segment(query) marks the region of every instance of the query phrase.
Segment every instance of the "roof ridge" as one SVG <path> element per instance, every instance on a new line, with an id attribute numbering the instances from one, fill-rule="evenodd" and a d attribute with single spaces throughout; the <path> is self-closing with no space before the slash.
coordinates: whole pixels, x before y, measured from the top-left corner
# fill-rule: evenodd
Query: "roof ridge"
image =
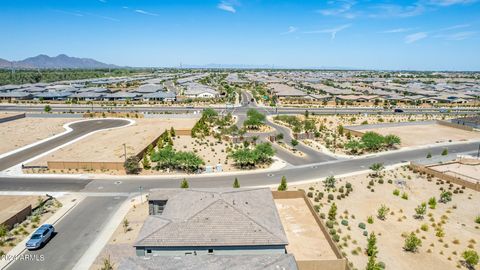
<path id="1" fill-rule="evenodd" d="M 263 225 L 261 224 L 257 221 L 252 218 L 236 207 L 226 201 L 222 198 L 221 200 L 232 207 L 234 209 L 239 213 L 247 218 L 262 228 L 270 234 L 282 242 L 285 242 L 285 240 L 280 238 L 280 237 L 275 234 Z M 282 228 L 283 230 L 283 225 Z"/>
<path id="2" fill-rule="evenodd" d="M 163 228 L 172 223 L 172 220 L 167 218 L 154 215 L 149 215 L 149 217 L 158 219 L 165 220 L 168 222 L 163 226 L 151 232 L 150 234 L 146 235 L 141 239 L 136 240 L 135 243 L 136 244 L 142 241 L 151 236 Z"/>

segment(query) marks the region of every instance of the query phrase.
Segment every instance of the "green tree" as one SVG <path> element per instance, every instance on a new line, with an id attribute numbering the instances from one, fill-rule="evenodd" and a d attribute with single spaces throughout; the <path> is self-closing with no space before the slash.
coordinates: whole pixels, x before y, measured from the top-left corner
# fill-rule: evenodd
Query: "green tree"
<path id="1" fill-rule="evenodd" d="M 244 122 L 244 125 L 245 127 L 257 129 L 258 128 L 262 125 L 264 124 L 266 118 L 264 114 L 261 113 L 254 109 L 249 109 L 247 112 L 247 118 Z"/>
<path id="2" fill-rule="evenodd" d="M 444 149 L 443 150 L 441 154 L 443 156 L 449 155 L 448 154 L 448 149 L 446 148 Z"/>
<path id="3" fill-rule="evenodd" d="M 324 184 L 327 189 L 331 189 L 335 188 L 336 180 L 334 176 L 332 175 L 330 176 L 329 176 L 324 180 Z"/>
<path id="4" fill-rule="evenodd" d="M 405 240 L 404 247 L 403 247 L 405 251 L 415 252 L 422 243 L 421 239 L 420 239 L 416 236 L 414 232 L 411 232 L 410 235 L 407 236 Z"/>
<path id="5" fill-rule="evenodd" d="M 363 145 L 366 149 L 375 151 L 381 148 L 384 143 L 385 140 L 383 136 L 377 133 L 370 131 L 363 134 L 363 136 L 361 138 Z"/>
<path id="6" fill-rule="evenodd" d="M 395 145 L 399 145 L 401 142 L 401 138 L 395 135 L 389 134 L 384 137 L 385 145 L 386 143 L 387 147 L 393 147 Z"/>
<path id="7" fill-rule="evenodd" d="M 233 184 L 233 188 L 240 188 L 240 185 L 237 177 L 236 176 Z"/>
<path id="8" fill-rule="evenodd" d="M 361 142 L 351 139 L 353 140 L 350 140 L 344 145 L 345 149 L 349 150 L 351 152 L 349 153 L 355 154 L 359 153 L 362 148 L 363 148 L 363 144 Z"/>
<path id="9" fill-rule="evenodd" d="M 53 110 L 52 109 L 50 105 L 46 105 L 44 108 L 44 112 L 49 113 Z"/>
<path id="10" fill-rule="evenodd" d="M 175 137 L 176 135 L 175 129 L 172 127 L 171 126 L 170 132 L 170 136 Z"/>
<path id="11" fill-rule="evenodd" d="M 279 185 L 277 190 L 280 191 L 286 191 L 288 188 L 287 184 L 287 180 L 285 176 L 282 176 L 280 185 Z"/>
<path id="12" fill-rule="evenodd" d="M 478 264 L 479 260 L 479 256 L 477 252 L 474 250 L 467 250 L 462 253 L 462 257 L 465 261 L 465 262 L 470 269 L 474 269 L 474 267 Z"/>
<path id="13" fill-rule="evenodd" d="M 378 177 L 380 172 L 384 169 L 384 167 L 383 163 L 374 163 L 368 168 L 376 173 L 373 174 L 377 177 Z"/>
<path id="14" fill-rule="evenodd" d="M 144 154 L 142 162 L 142 165 L 144 169 L 150 169 L 151 167 L 150 161 L 149 160 L 147 154 Z"/>
<path id="15" fill-rule="evenodd" d="M 140 166 L 139 165 L 139 161 L 138 157 L 134 156 L 129 156 L 124 163 L 124 168 L 127 174 L 138 174 L 141 170 Z"/>
<path id="16" fill-rule="evenodd" d="M 377 216 L 380 220 L 384 220 L 386 219 L 386 215 L 390 209 L 385 205 L 382 204 L 380 208 L 377 211 Z"/>
<path id="17" fill-rule="evenodd" d="M 189 184 L 187 180 L 184 178 L 181 183 L 180 188 L 187 189 L 185 188 L 189 188 Z"/>
<path id="18" fill-rule="evenodd" d="M 334 201 L 331 206 L 328 213 L 328 219 L 332 221 L 335 221 L 336 219 L 337 209 L 337 207 Z"/>
<path id="19" fill-rule="evenodd" d="M 309 117 L 309 111 L 307 110 L 305 110 L 304 115 L 307 120 Z"/>
<path id="20" fill-rule="evenodd" d="M 295 149 L 295 147 L 299 144 L 298 140 L 294 139 L 292 139 L 291 142 L 292 147 Z"/>

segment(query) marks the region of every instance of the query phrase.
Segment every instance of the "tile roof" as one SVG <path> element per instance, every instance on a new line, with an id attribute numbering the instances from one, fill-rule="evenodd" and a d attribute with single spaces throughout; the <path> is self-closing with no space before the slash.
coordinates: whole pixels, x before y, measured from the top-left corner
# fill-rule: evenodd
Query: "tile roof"
<path id="1" fill-rule="evenodd" d="M 288 242 L 269 189 L 263 188 L 261 189 L 198 189 L 176 190 L 165 190 L 154 192 L 150 195 L 149 200 L 159 199 L 168 201 L 162 215 L 148 217 L 138 236 L 135 246 L 155 246 L 159 247 L 184 246 L 233 246 L 266 245 L 286 245 Z"/>

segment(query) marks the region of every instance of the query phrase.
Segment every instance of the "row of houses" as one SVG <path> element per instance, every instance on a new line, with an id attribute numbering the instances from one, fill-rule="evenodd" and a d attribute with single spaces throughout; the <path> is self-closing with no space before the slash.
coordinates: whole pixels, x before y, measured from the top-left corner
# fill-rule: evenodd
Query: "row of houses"
<path id="1" fill-rule="evenodd" d="M 301 99 L 321 101 L 328 101 L 333 100 L 358 103 L 367 102 L 375 102 L 379 103 L 384 101 L 410 103 L 412 102 L 433 104 L 438 103 L 463 104 L 475 100 L 475 97 L 462 95 L 438 95 L 434 96 L 416 95 L 402 95 L 394 93 L 382 93 L 382 95 L 375 94 L 371 95 L 365 94 L 358 92 L 354 94 L 344 94 L 352 90 L 343 91 L 340 89 L 334 92 L 328 90 L 326 94 L 310 94 L 295 87 L 285 84 L 274 83 L 267 85 L 270 93 L 280 99 Z M 321 88 L 323 89 L 332 88 L 329 85 Z"/>
<path id="2" fill-rule="evenodd" d="M 159 84 L 150 83 L 142 85 L 135 89 L 130 91 L 113 91 L 104 87 L 86 87 L 79 85 L 55 85 L 51 86 L 41 85 L 30 85 L 25 87 L 17 86 L 3 86 L 0 90 L 0 99 L 9 100 L 62 100 L 109 101 L 136 100 L 151 101 L 176 101 L 178 96 L 182 94 L 177 91 L 168 91 L 172 88 Z M 188 98 L 215 98 L 219 97 L 219 93 L 215 90 L 207 86 L 194 82 L 184 83 L 185 89 L 182 96 Z"/>

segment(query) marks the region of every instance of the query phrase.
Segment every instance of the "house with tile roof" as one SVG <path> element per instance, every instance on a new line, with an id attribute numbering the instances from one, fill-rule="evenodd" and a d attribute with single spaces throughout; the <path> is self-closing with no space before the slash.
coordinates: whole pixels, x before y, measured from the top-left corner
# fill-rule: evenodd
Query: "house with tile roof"
<path id="1" fill-rule="evenodd" d="M 255 189 L 191 189 L 157 190 L 152 192 L 149 197 L 149 215 L 139 233 L 135 246 L 137 256 L 151 256 L 226 255 L 285 255 L 288 241 L 285 233 L 270 190 L 266 188 L 259 188 Z"/>

